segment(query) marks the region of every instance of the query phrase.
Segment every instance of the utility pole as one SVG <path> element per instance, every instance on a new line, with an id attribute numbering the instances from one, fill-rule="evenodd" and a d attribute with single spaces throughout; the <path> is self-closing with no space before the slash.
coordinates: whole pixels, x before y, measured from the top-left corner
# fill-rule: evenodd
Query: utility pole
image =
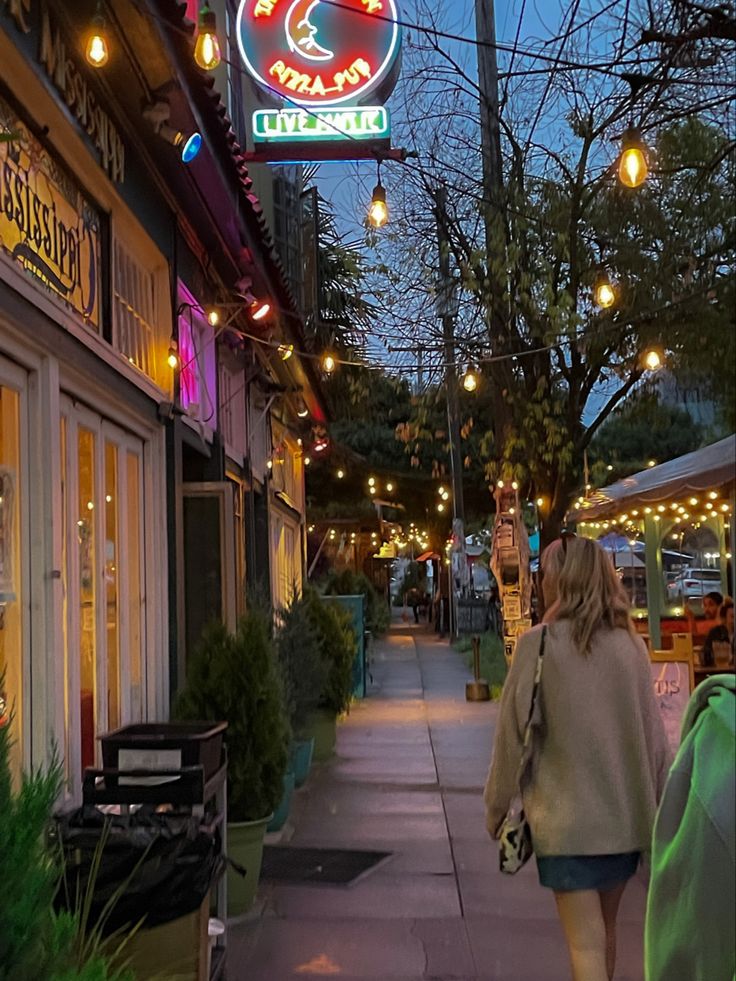
<path id="1" fill-rule="evenodd" d="M 461 450 L 459 398 L 455 356 L 455 314 L 453 308 L 454 281 L 450 271 L 449 248 L 445 229 L 447 204 L 445 187 L 440 187 L 435 192 L 436 216 L 439 256 L 439 301 L 443 331 L 445 367 L 445 384 L 446 390 L 451 471 L 453 494 L 453 516 L 464 523 L 464 515 L 463 476 Z"/>
<path id="2" fill-rule="evenodd" d="M 487 208 L 491 209 L 491 218 L 496 217 L 495 211 L 499 208 L 503 180 L 500 134 L 498 68 L 497 63 L 494 0 L 475 0 L 478 74 L 479 78 L 479 95 L 484 197 Z M 488 261 L 492 253 L 492 242 L 488 242 Z M 486 220 L 487 235 L 492 223 Z"/>

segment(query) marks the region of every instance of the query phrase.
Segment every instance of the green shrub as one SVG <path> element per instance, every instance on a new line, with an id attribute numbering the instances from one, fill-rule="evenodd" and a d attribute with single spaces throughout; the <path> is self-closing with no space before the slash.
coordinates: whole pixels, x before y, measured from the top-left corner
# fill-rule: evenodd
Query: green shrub
<path id="1" fill-rule="evenodd" d="M 290 734 L 269 620 L 263 611 L 253 609 L 240 620 L 235 634 L 230 634 L 223 624 L 214 624 L 207 628 L 188 668 L 186 685 L 175 700 L 174 716 L 181 720 L 227 721 L 226 741 L 228 749 L 228 819 L 234 822 L 258 820 L 268 816 L 279 803 L 283 792 L 283 777 L 287 769 Z"/>
<path id="2" fill-rule="evenodd" d="M 47 841 L 53 806 L 61 789 L 62 773 L 60 765 L 53 763 L 47 770 L 24 774 L 18 791 L 13 791 L 9 763 L 12 720 L 2 719 L 0 723 L 0 874 L 3 880 L 0 895 L 0 981 L 133 981 L 132 973 L 112 966 L 107 955 L 107 945 L 94 933 L 86 936 L 79 916 L 69 912 L 54 912 L 53 904 L 61 873 L 60 864 Z M 121 945 L 121 939 L 117 937 L 114 947 Z M 4 685 L 0 677 L 0 692 Z"/>
<path id="3" fill-rule="evenodd" d="M 366 627 L 375 637 L 379 637 L 386 633 L 390 625 L 391 616 L 389 608 L 385 599 L 375 588 L 367 576 L 362 573 L 356 573 L 349 569 L 339 572 L 333 571 L 327 579 L 324 589 L 324 595 L 364 595 L 366 602 L 365 614 L 366 622 Z"/>
<path id="4" fill-rule="evenodd" d="M 315 589 L 310 587 L 304 590 L 304 599 L 309 618 L 319 638 L 320 652 L 326 672 L 318 706 L 338 714 L 349 708 L 353 686 L 353 666 L 357 652 L 357 643 L 351 623 L 350 614 L 334 605 L 324 603 Z"/>
<path id="5" fill-rule="evenodd" d="M 298 737 L 304 730 L 309 713 L 318 706 L 326 680 L 327 666 L 321 654 L 321 637 L 311 617 L 307 600 L 295 596 L 287 608 L 282 611 L 279 628 L 276 634 L 276 647 L 282 678 L 286 708 L 294 736 Z"/>

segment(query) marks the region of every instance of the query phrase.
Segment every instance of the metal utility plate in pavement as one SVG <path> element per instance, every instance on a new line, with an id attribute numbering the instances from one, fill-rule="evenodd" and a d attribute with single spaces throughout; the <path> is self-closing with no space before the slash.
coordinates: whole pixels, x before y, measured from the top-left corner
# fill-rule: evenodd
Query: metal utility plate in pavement
<path id="1" fill-rule="evenodd" d="M 272 881 L 299 883 L 310 883 L 343 886 L 350 885 L 391 856 L 392 852 L 265 845 L 264 849 L 261 878 Z"/>

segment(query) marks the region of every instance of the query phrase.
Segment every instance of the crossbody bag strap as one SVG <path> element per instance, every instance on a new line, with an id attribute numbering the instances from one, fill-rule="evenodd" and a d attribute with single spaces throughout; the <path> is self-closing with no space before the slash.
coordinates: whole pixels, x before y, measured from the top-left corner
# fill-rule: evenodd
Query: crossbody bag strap
<path id="1" fill-rule="evenodd" d="M 537 703 L 542 674 L 543 660 L 546 646 L 547 628 L 546 623 L 542 629 L 538 656 L 536 662 L 533 686 L 529 713 L 524 734 L 522 753 L 518 771 L 517 784 L 519 788 L 527 765 L 531 740 L 532 723 L 535 709 Z"/>

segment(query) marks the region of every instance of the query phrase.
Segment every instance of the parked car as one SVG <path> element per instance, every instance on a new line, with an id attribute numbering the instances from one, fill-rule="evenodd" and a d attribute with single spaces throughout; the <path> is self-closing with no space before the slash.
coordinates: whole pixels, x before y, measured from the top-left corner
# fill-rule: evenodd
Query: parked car
<path id="1" fill-rule="evenodd" d="M 675 579 L 666 585 L 667 598 L 669 602 L 681 604 L 690 599 L 699 599 L 709 592 L 719 589 L 721 584 L 721 574 L 718 569 L 708 568 L 688 568 L 681 571 Z"/>

